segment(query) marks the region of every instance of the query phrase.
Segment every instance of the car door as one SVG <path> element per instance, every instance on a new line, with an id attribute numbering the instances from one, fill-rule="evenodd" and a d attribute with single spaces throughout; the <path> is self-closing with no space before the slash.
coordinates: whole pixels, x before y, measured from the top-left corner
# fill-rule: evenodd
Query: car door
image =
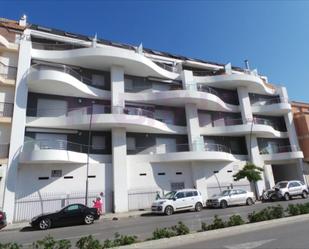
<path id="1" fill-rule="evenodd" d="M 192 191 L 188 191 L 185 193 L 186 197 L 185 199 L 186 207 L 191 208 L 193 208 L 195 206 L 196 200 L 195 201 L 196 197 L 194 196 L 194 192 Z"/>
<path id="2" fill-rule="evenodd" d="M 63 209 L 60 214 L 58 218 L 58 224 L 61 225 L 67 225 L 80 224 L 83 220 L 83 215 L 84 211 L 80 205 L 76 204 L 72 204 Z"/>
<path id="3" fill-rule="evenodd" d="M 237 191 L 235 190 L 231 190 L 228 197 L 228 204 L 231 205 L 236 205 L 238 200 Z"/>
<path id="4" fill-rule="evenodd" d="M 174 205 L 176 210 L 183 209 L 185 208 L 187 204 L 186 203 L 186 199 L 185 192 L 181 191 L 179 192 L 175 195 L 176 199 L 174 202 Z"/>
<path id="5" fill-rule="evenodd" d="M 293 181 L 293 195 L 300 195 L 302 192 L 302 187 L 300 183 L 295 181 L 294 183 Z"/>
<path id="6" fill-rule="evenodd" d="M 247 192 L 244 190 L 241 189 L 237 190 L 237 200 L 238 198 L 237 203 L 238 204 L 246 204 L 247 196 Z"/>

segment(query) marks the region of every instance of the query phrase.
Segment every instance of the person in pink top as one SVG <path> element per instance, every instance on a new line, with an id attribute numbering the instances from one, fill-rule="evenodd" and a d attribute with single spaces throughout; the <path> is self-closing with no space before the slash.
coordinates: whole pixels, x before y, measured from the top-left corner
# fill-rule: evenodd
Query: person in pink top
<path id="1" fill-rule="evenodd" d="M 94 205 L 93 206 L 94 209 L 95 207 L 100 215 L 102 214 L 102 201 L 100 197 L 97 197 L 95 201 L 93 201 Z"/>

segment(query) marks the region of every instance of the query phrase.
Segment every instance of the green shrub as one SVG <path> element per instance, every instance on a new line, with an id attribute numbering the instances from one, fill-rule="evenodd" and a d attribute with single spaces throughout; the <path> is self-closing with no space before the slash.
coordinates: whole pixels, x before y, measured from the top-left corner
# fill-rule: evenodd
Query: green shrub
<path id="1" fill-rule="evenodd" d="M 182 222 L 178 222 L 178 224 L 170 228 L 176 233 L 176 236 L 188 234 L 190 233 L 190 229 Z"/>
<path id="2" fill-rule="evenodd" d="M 211 230 L 218 229 L 226 227 L 226 222 L 224 222 L 220 217 L 219 219 L 218 215 L 215 215 L 213 221 L 213 223 L 208 226 L 207 225 L 207 230 Z"/>
<path id="3" fill-rule="evenodd" d="M 248 219 L 250 223 L 263 221 L 267 220 L 276 219 L 284 217 L 284 210 L 282 206 L 280 205 L 276 205 L 278 206 L 272 206 L 265 208 L 260 211 L 256 212 L 254 211 L 248 215 Z"/>
<path id="4" fill-rule="evenodd" d="M 299 215 L 300 213 L 300 211 L 297 205 L 291 204 L 289 204 L 286 210 L 287 213 L 292 216 Z"/>
<path id="5" fill-rule="evenodd" d="M 163 238 L 168 238 L 176 236 L 176 234 L 173 230 L 172 232 L 169 228 L 157 228 L 153 233 L 152 237 L 151 239 L 155 240 Z"/>
<path id="6" fill-rule="evenodd" d="M 120 233 L 115 233 L 115 238 L 112 242 L 113 247 L 117 247 L 119 246 L 132 244 L 137 242 L 137 236 L 123 235 L 118 234 Z M 105 246 L 105 243 L 104 244 Z"/>
<path id="7" fill-rule="evenodd" d="M 22 247 L 22 245 L 18 245 L 17 243 L 8 243 L 4 244 L 0 243 L 0 249 L 21 249 Z"/>
<path id="8" fill-rule="evenodd" d="M 32 247 L 34 249 L 67 249 L 71 248 L 71 242 L 68 240 L 60 240 L 58 241 L 54 239 L 54 238 L 49 235 L 44 238 L 44 239 L 33 242 Z"/>
<path id="9" fill-rule="evenodd" d="M 101 249 L 102 247 L 102 246 L 98 240 L 92 237 L 94 236 L 90 235 L 89 236 L 80 238 L 76 243 L 76 247 L 80 249 Z"/>
<path id="10" fill-rule="evenodd" d="M 232 215 L 229 219 L 227 223 L 227 226 L 234 226 L 243 225 L 245 222 L 240 215 Z"/>

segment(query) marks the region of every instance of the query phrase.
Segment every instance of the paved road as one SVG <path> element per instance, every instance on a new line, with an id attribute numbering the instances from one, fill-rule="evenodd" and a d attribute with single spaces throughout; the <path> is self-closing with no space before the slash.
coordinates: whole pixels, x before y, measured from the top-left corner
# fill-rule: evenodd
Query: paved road
<path id="1" fill-rule="evenodd" d="M 256 231 L 240 233 L 236 235 L 232 236 L 228 236 L 228 234 L 222 238 L 209 240 L 196 243 L 188 244 L 181 246 L 174 247 L 174 248 L 181 249 L 193 248 L 198 249 L 255 249 L 305 249 L 309 248 L 308 241 L 308 237 L 309 225 L 308 221 L 305 222 L 300 220 L 300 221 L 294 223 L 288 224 L 281 224 L 275 227 L 263 229 Z"/>
<path id="2" fill-rule="evenodd" d="M 35 231 L 30 228 L 25 228 L 21 231 L 4 231 L 0 232 L 0 242 L 5 243 L 14 241 L 25 245 L 30 244 L 34 241 L 40 239 L 49 234 L 57 239 L 69 239 L 74 243 L 81 237 L 91 234 L 101 240 L 112 238 L 115 232 L 126 235 L 137 235 L 140 240 L 141 240 L 151 237 L 152 232 L 157 228 L 162 227 L 168 227 L 177 224 L 178 221 L 182 221 L 193 231 L 199 230 L 202 222 L 210 222 L 215 214 L 227 218 L 233 214 L 239 214 L 246 218 L 247 214 L 255 210 L 260 210 L 270 205 L 274 205 L 278 203 L 260 203 L 252 206 L 241 206 L 224 209 L 205 209 L 199 213 L 193 212 L 189 212 L 177 213 L 171 216 L 163 216 L 145 215 L 140 217 L 130 218 L 126 218 L 116 221 L 101 221 L 89 226 L 84 225 L 50 229 L 46 231 Z M 309 201 L 309 200 L 296 199 L 288 202 L 277 202 L 286 208 L 288 204 L 302 203 Z"/>

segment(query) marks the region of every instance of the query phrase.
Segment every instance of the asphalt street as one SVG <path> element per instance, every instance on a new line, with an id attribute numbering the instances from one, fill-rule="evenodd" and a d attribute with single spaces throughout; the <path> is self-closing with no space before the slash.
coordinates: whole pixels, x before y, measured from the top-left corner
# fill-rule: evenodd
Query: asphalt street
<path id="1" fill-rule="evenodd" d="M 0 232 L 0 243 L 15 242 L 25 245 L 29 245 L 34 241 L 41 239 L 49 234 L 56 239 L 70 239 L 73 244 L 81 237 L 86 236 L 91 234 L 100 240 L 111 239 L 116 232 L 125 235 L 136 235 L 140 241 L 151 237 L 153 231 L 157 228 L 169 227 L 175 225 L 178 221 L 182 221 L 189 227 L 191 231 L 198 231 L 201 227 L 201 222 L 211 222 L 215 214 L 227 219 L 230 216 L 234 214 L 238 214 L 246 218 L 247 214 L 255 210 L 260 210 L 270 205 L 281 204 L 284 208 L 291 204 L 308 202 L 309 200 L 299 199 L 295 199 L 287 202 L 263 203 L 259 203 L 252 206 L 244 206 L 230 207 L 226 209 L 205 209 L 198 213 L 196 212 L 188 212 L 176 213 L 171 216 L 157 215 L 146 214 L 146 215 L 138 217 L 120 219 L 116 221 L 108 220 L 101 220 L 96 222 L 92 225 L 86 226 L 86 225 L 55 228 L 45 231 L 40 231 L 34 230 L 30 227 L 26 227 L 19 231 L 4 231 Z"/>

